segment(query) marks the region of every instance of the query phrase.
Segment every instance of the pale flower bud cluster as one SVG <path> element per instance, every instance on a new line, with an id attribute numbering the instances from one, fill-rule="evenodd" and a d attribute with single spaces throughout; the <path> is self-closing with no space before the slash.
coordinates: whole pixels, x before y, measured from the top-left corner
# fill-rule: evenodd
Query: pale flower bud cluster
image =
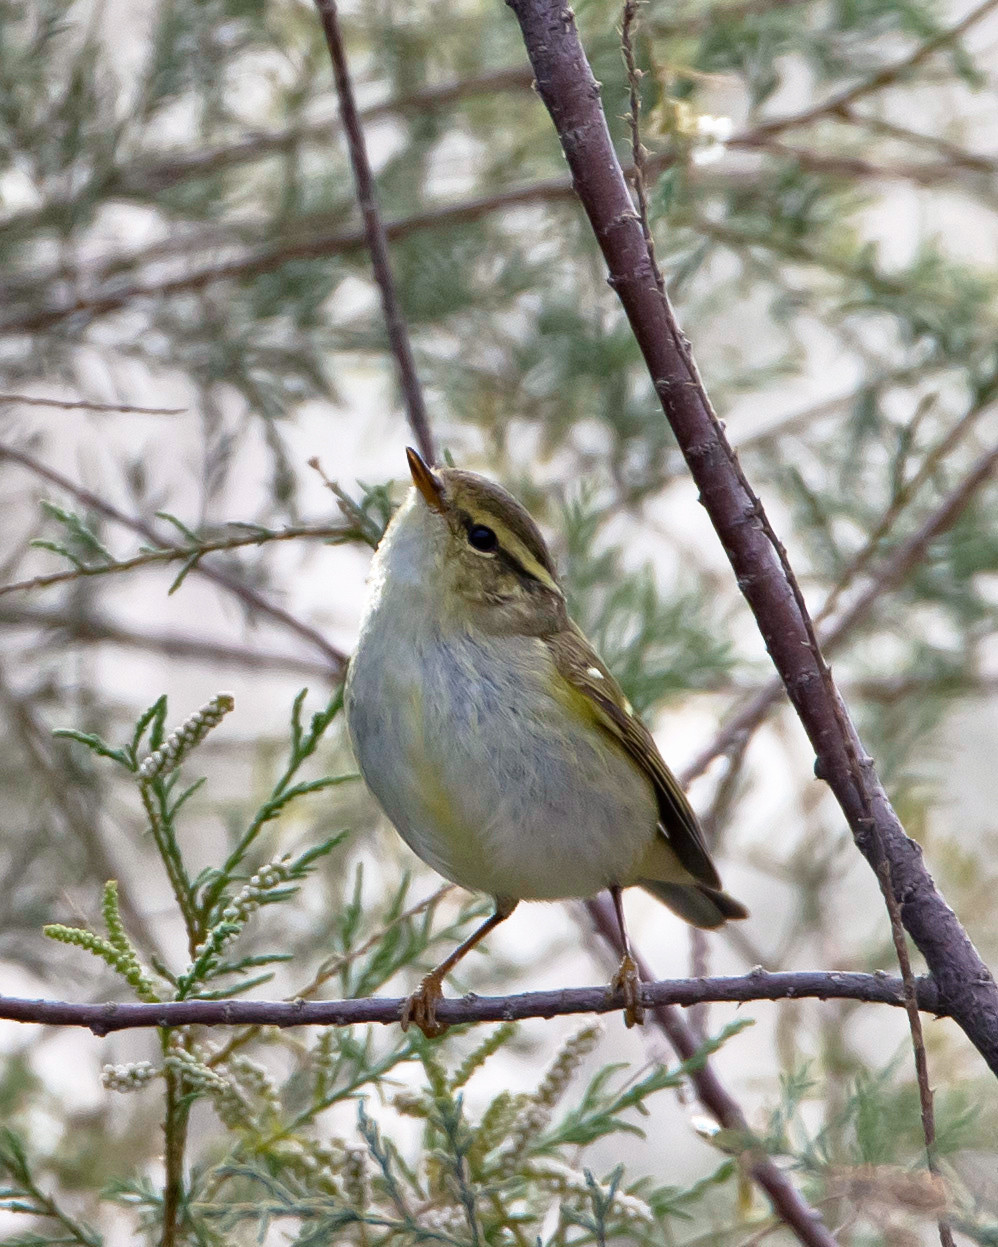
<path id="1" fill-rule="evenodd" d="M 584 1174 L 579 1173 L 566 1164 L 552 1157 L 545 1157 L 530 1162 L 526 1168 L 526 1173 L 563 1197 L 573 1196 L 589 1200 L 592 1195 Z M 618 1191 L 614 1194 L 612 1208 L 625 1219 L 654 1225 L 655 1218 L 651 1208 L 646 1202 L 636 1197 Z"/>
<path id="2" fill-rule="evenodd" d="M 535 1094 L 529 1097 L 517 1115 L 510 1130 L 508 1146 L 505 1150 L 506 1167 L 512 1166 L 528 1145 L 548 1124 L 552 1111 L 578 1067 L 598 1041 L 603 1028 L 597 1023 L 591 1023 L 584 1026 L 568 1039 L 544 1076 Z"/>
<path id="3" fill-rule="evenodd" d="M 173 1047 L 163 1064 L 182 1075 L 186 1090 L 194 1090 L 210 1097 L 216 1113 L 223 1124 L 233 1129 L 251 1127 L 257 1124 L 256 1117 L 248 1096 L 235 1079 L 217 1072 L 201 1062 L 196 1055 L 179 1047 Z"/>
<path id="4" fill-rule="evenodd" d="M 261 1063 L 253 1060 L 247 1056 L 241 1054 L 230 1057 L 227 1063 L 228 1067 L 244 1089 L 275 1111 L 280 1107 L 280 1098 L 277 1086 L 269 1070 Z"/>
<path id="5" fill-rule="evenodd" d="M 108 1090 L 126 1093 L 142 1089 L 162 1073 L 158 1067 L 147 1061 L 115 1065 L 104 1065 L 101 1072 L 101 1083 Z"/>
<path id="6" fill-rule="evenodd" d="M 220 693 L 192 715 L 177 729 L 171 734 L 161 747 L 146 757 L 138 767 L 138 778 L 145 783 L 168 774 L 176 768 L 187 754 L 201 742 L 204 738 L 234 707 L 234 697 L 227 693 Z"/>
<path id="7" fill-rule="evenodd" d="M 454 1206 L 427 1208 L 420 1212 L 419 1219 L 420 1228 L 451 1237 L 457 1237 L 468 1232 L 467 1212 Z"/>
<path id="8" fill-rule="evenodd" d="M 284 1140 L 272 1150 L 272 1154 L 280 1163 L 327 1194 L 335 1197 L 342 1202 L 344 1197 L 342 1187 L 336 1176 L 343 1164 L 345 1146 L 337 1140 L 328 1145 L 313 1141 L 297 1138 Z"/>
<path id="9" fill-rule="evenodd" d="M 285 862 L 270 862 L 254 874 L 245 886 L 228 903 L 221 913 L 221 920 L 242 925 L 259 906 L 265 893 L 289 879 L 289 871 Z"/>
<path id="10" fill-rule="evenodd" d="M 247 883 L 225 906 L 216 925 L 209 934 L 209 938 L 195 949 L 195 964 L 208 953 L 217 954 L 225 944 L 236 937 L 254 911 L 259 908 L 266 893 L 290 879 L 290 871 L 286 863 L 279 861 L 267 864 L 254 874 Z"/>

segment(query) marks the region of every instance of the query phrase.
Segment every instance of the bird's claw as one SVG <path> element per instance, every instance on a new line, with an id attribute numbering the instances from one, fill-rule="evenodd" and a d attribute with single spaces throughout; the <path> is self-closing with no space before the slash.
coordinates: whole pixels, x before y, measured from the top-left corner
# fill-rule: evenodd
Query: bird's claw
<path id="1" fill-rule="evenodd" d="M 433 972 L 424 978 L 415 992 L 410 995 L 403 1006 L 400 1018 L 401 1029 L 405 1032 L 411 1023 L 419 1027 L 427 1038 L 439 1038 L 449 1029 L 449 1025 L 438 1021 L 436 1015 L 436 1005 L 443 997 L 440 977 Z"/>
<path id="2" fill-rule="evenodd" d="M 624 1003 L 624 1024 L 629 1028 L 643 1024 L 645 1013 L 640 997 L 641 984 L 636 964 L 630 955 L 625 955 L 609 986 L 612 994 L 622 993 Z"/>

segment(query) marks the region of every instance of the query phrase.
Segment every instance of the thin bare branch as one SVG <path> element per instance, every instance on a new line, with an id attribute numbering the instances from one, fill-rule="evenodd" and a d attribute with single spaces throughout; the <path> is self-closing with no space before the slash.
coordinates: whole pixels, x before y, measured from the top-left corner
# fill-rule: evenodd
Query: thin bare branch
<path id="1" fill-rule="evenodd" d="M 0 997 L 0 1018 L 28 1023 L 84 1027 L 99 1035 L 127 1029 L 192 1025 L 343 1026 L 366 1023 L 397 1024 L 406 1001 L 401 998 L 370 998 L 333 1001 L 193 1000 L 155 1004 L 133 1003 L 86 1004 Z M 904 985 L 898 976 L 849 972 L 785 972 L 774 974 L 758 971 L 741 976 L 642 982 L 642 1002 L 649 1008 L 672 1005 L 685 1007 L 702 1002 L 733 1003 L 787 999 L 849 999 L 904 1008 Z M 441 1021 L 451 1024 L 554 1017 L 582 1013 L 610 1013 L 622 1010 L 623 998 L 601 986 L 526 993 L 501 997 L 473 996 L 443 999 L 436 1012 Z M 917 979 L 919 1008 L 942 1017 L 944 1008 L 932 979 L 928 977 Z"/>
<path id="2" fill-rule="evenodd" d="M 910 53 L 822 102 L 800 112 L 762 122 L 733 136 L 729 143 L 733 146 L 751 146 L 791 128 L 801 128 L 824 118 L 846 115 L 858 101 L 897 83 L 936 52 L 954 43 L 998 7 L 998 0 L 984 0 L 960 20 L 922 43 Z"/>
<path id="3" fill-rule="evenodd" d="M 386 234 L 381 219 L 361 124 L 356 105 L 339 24 L 336 0 L 315 0 L 331 59 L 342 124 L 346 135 L 359 205 L 375 278 L 378 285 L 390 348 L 395 359 L 409 423 L 419 451 L 427 463 L 435 463 L 433 439 L 406 323 L 392 274 Z"/>
<path id="4" fill-rule="evenodd" d="M 154 415 L 173 416 L 183 414 L 186 408 L 162 408 L 97 402 L 82 399 L 64 400 L 16 393 L 2 392 L 0 396 L 0 404 L 14 404 L 62 410 L 83 410 L 102 413 Z"/>
<path id="5" fill-rule="evenodd" d="M 209 539 L 184 546 L 170 546 L 144 551 L 128 558 L 102 564 L 84 565 L 0 585 L 0 597 L 15 592 L 35 590 L 82 579 L 126 572 L 149 566 L 167 564 L 179 561 L 190 561 L 193 569 L 205 554 L 303 538 L 342 541 L 351 535 L 351 531 L 341 526 L 323 526 L 299 525 L 277 530 L 259 530 L 223 538 Z"/>
<path id="6" fill-rule="evenodd" d="M 0 626 L 12 629 L 38 629 L 59 634 L 59 644 L 108 644 L 159 654 L 166 657 L 218 666 L 239 667 L 256 671 L 269 670 L 290 673 L 307 678 L 330 679 L 333 674 L 328 662 L 320 659 L 222 642 L 169 631 L 157 632 L 134 629 L 92 612 L 87 604 L 82 608 L 77 602 L 65 609 L 49 609 L 6 603 L 0 606 Z"/>

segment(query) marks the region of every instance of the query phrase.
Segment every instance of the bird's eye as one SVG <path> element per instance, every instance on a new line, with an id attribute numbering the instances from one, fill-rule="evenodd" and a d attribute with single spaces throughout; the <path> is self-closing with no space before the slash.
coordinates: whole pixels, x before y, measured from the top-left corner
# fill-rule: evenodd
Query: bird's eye
<path id="1" fill-rule="evenodd" d="M 494 531 L 485 525 L 477 524 L 468 529 L 468 541 L 472 547 L 481 552 L 490 553 L 496 550 L 498 546 L 498 540 Z"/>

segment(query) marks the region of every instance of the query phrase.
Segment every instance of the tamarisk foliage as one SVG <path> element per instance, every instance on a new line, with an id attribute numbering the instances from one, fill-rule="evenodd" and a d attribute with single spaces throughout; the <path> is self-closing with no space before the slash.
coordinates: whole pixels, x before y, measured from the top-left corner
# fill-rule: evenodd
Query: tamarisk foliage
<path id="1" fill-rule="evenodd" d="M 180 0 L 151 7 L 0 3 L 0 509 L 0 874 L 0 994 L 115 1005 L 403 996 L 485 909 L 416 864 L 353 783 L 337 691 L 356 632 L 357 587 L 400 492 L 406 425 L 319 15 L 287 0 Z M 995 2 L 791 0 L 590 0 L 575 16 L 626 176 L 639 170 L 648 237 L 738 459 L 786 547 L 854 721 L 908 833 L 986 963 L 996 964 L 993 781 L 995 738 L 996 195 L 992 134 Z M 625 1038 L 612 1017 L 599 1037 L 559 1018 L 455 1029 L 433 1048 L 390 1025 L 275 1031 L 247 1024 L 91 1036 L 3 1024 L 0 1235 L 25 1242 L 227 1244 L 283 1236 L 300 1243 L 575 1243 L 915 1242 L 943 1223 L 967 1242 L 994 1242 L 998 1091 L 951 1019 L 923 1020 L 929 1078 L 935 1091 L 937 1173 L 930 1173 L 902 1011 L 859 1000 L 778 1001 L 687 1012 L 700 1069 L 668 1053 L 655 1026 Z M 512 13 L 493 0 L 403 5 L 341 5 L 338 22 L 397 298 L 438 457 L 500 478 L 539 517 L 583 622 L 690 788 L 730 886 L 753 910 L 750 922 L 705 944 L 628 898 L 636 945 L 659 977 L 898 968 L 877 885 L 823 789 L 690 481 L 582 214 Z M 608 969 L 565 907 L 525 907 L 447 989 L 499 996 L 605 983 Z M 795 1198 L 796 1228 L 757 1177 L 765 1165 Z M 731 1130 L 712 1115 L 726 1094 L 747 1127 Z"/>

